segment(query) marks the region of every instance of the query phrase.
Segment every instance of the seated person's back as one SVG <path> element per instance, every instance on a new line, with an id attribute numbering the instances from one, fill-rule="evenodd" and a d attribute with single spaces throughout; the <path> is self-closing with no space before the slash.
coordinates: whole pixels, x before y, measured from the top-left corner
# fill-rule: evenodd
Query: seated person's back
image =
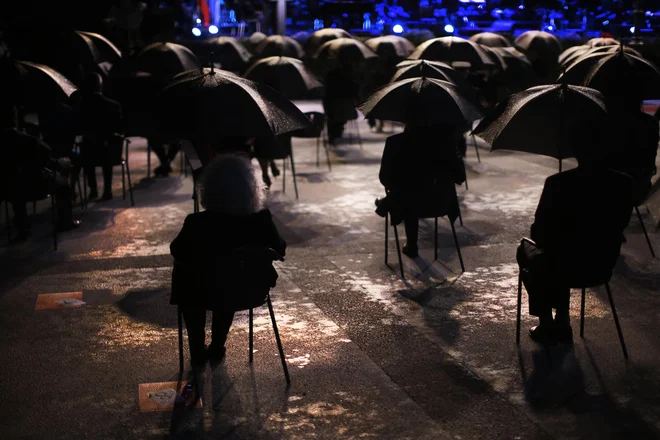
<path id="1" fill-rule="evenodd" d="M 603 268 L 611 270 L 620 252 L 622 233 L 628 223 L 632 209 L 631 190 L 632 181 L 628 176 L 616 171 L 604 169 L 577 168 L 572 170 L 550 176 L 546 181 L 531 230 L 531 237 L 544 252 L 557 262 L 570 279 L 579 274 L 585 276 Z"/>

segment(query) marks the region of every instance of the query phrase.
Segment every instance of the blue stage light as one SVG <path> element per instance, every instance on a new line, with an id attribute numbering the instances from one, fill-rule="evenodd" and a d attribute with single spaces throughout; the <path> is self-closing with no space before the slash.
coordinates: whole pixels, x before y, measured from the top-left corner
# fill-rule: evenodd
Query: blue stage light
<path id="1" fill-rule="evenodd" d="M 398 34 L 399 34 L 403 33 L 404 29 L 402 25 L 398 24 L 395 24 L 392 29 L 393 33 Z"/>
<path id="2" fill-rule="evenodd" d="M 218 33 L 219 32 L 219 28 L 215 25 L 212 25 L 208 27 L 209 33 L 214 35 Z"/>
<path id="3" fill-rule="evenodd" d="M 637 31 L 636 30 L 635 26 L 631 26 L 633 27 L 630 27 L 629 31 L 632 35 L 633 34 Z"/>
<path id="4" fill-rule="evenodd" d="M 451 34 L 454 33 L 454 26 L 450 24 L 446 24 L 444 27 L 444 31 L 447 33 Z"/>
<path id="5" fill-rule="evenodd" d="M 192 29 L 192 32 L 195 37 L 200 37 L 202 35 L 202 31 L 198 28 L 196 27 Z"/>
<path id="6" fill-rule="evenodd" d="M 609 20 L 606 20 L 601 23 L 606 26 L 609 25 L 610 21 L 609 23 Z"/>

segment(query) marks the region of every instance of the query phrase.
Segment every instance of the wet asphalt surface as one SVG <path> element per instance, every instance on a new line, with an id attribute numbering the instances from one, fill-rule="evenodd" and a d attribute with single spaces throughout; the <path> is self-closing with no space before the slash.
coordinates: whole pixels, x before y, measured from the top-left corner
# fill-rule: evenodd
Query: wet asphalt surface
<path id="1" fill-rule="evenodd" d="M 517 280 L 515 249 L 521 237 L 527 235 L 545 177 L 557 171 L 554 160 L 520 153 L 492 152 L 480 145 L 480 163 L 470 143 L 467 161 L 469 190 L 458 188 L 464 226 L 455 225 L 467 272 L 462 273 L 447 219 L 439 219 L 438 260 L 433 259 L 433 219 L 420 222 L 420 259 L 403 258 L 406 280 L 400 278 L 393 231 L 389 231 L 389 269 L 384 263 L 385 221 L 374 213 L 374 199 L 384 194 L 377 175 L 384 141 L 393 128 L 386 124 L 385 133 L 371 133 L 361 120 L 362 149 L 346 140 L 331 150 L 332 172 L 322 159 L 317 168 L 315 140 L 295 139 L 294 145 L 299 201 L 295 197 L 291 170 L 274 180 L 269 206 L 289 247 L 286 262 L 276 264 L 281 275 L 272 297 L 292 382 L 287 389 L 266 307 L 255 310 L 254 364 L 248 364 L 247 313 L 238 314 L 230 332 L 225 363 L 202 372 L 202 408 L 140 413 L 138 385 L 179 380 L 176 311 L 169 303 L 171 264 L 168 246 L 193 208 L 191 178 L 180 175 L 178 157 L 170 177 L 146 179 L 146 143 L 134 138 L 130 156 L 136 206 L 121 198 L 121 173 L 115 168 L 114 201 L 90 204 L 87 212 L 74 211 L 84 222 L 80 229 L 60 235 L 59 250 L 52 251 L 49 201 L 38 203 L 31 239 L 24 243 L 7 245 L 4 221 L 0 230 L 0 348 L 0 439 L 155 439 L 159 438 L 322 439 L 365 438 L 390 439 L 571 439 L 660 438 L 660 336 L 660 262 L 651 257 L 637 218 L 632 217 L 611 285 L 631 360 L 625 363 L 604 289 L 588 291 L 584 340 L 578 336 L 580 294 L 573 291 L 571 312 L 576 345 L 541 348 L 524 334 L 534 322 L 526 313 L 526 298 L 523 294 L 523 334 L 519 348 L 515 343 Z M 38 294 L 82 291 L 82 306 L 35 311 Z M 642 208 L 643 219 L 652 232 L 654 219 Z M 660 251 L 660 238 L 651 232 L 652 245 Z"/>

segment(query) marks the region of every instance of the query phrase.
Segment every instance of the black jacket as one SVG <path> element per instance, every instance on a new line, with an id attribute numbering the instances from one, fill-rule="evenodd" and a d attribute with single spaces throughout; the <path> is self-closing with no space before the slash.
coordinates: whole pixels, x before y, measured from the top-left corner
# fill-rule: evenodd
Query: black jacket
<path id="1" fill-rule="evenodd" d="M 191 307 L 203 307 L 209 309 L 218 309 L 223 303 L 225 294 L 239 295 L 242 293 L 217 288 L 216 279 L 226 277 L 228 288 L 234 284 L 229 266 L 218 266 L 219 258 L 228 256 L 235 249 L 250 245 L 270 247 L 281 256 L 285 256 L 286 244 L 279 234 L 268 209 L 248 216 L 233 216 L 226 214 L 207 211 L 188 215 L 180 232 L 171 244 L 170 249 L 176 263 L 173 275 L 171 303 Z M 262 279 L 266 286 L 273 286 L 278 275 L 271 264 L 264 269 L 255 268 L 254 277 Z"/>
<path id="2" fill-rule="evenodd" d="M 531 237 L 537 244 L 557 265 L 571 283 L 575 279 L 608 279 L 619 255 L 623 232 L 629 221 L 633 206 L 631 194 L 632 180 L 624 174 L 611 170 L 594 170 L 578 168 L 550 176 L 546 180 L 531 229 Z"/>

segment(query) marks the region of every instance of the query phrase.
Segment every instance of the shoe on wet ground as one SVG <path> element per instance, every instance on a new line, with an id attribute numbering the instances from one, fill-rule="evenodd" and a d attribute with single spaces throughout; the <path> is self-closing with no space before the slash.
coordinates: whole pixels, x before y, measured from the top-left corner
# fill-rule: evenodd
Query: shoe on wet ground
<path id="1" fill-rule="evenodd" d="M 417 247 L 412 247 L 407 244 L 403 246 L 402 253 L 406 255 L 411 258 L 415 258 L 419 256 Z"/>
<path id="2" fill-rule="evenodd" d="M 529 334 L 532 340 L 543 345 L 553 345 L 557 342 L 554 336 L 553 328 L 546 326 L 542 326 L 538 325 L 540 326 L 535 326 L 529 329 Z"/>

